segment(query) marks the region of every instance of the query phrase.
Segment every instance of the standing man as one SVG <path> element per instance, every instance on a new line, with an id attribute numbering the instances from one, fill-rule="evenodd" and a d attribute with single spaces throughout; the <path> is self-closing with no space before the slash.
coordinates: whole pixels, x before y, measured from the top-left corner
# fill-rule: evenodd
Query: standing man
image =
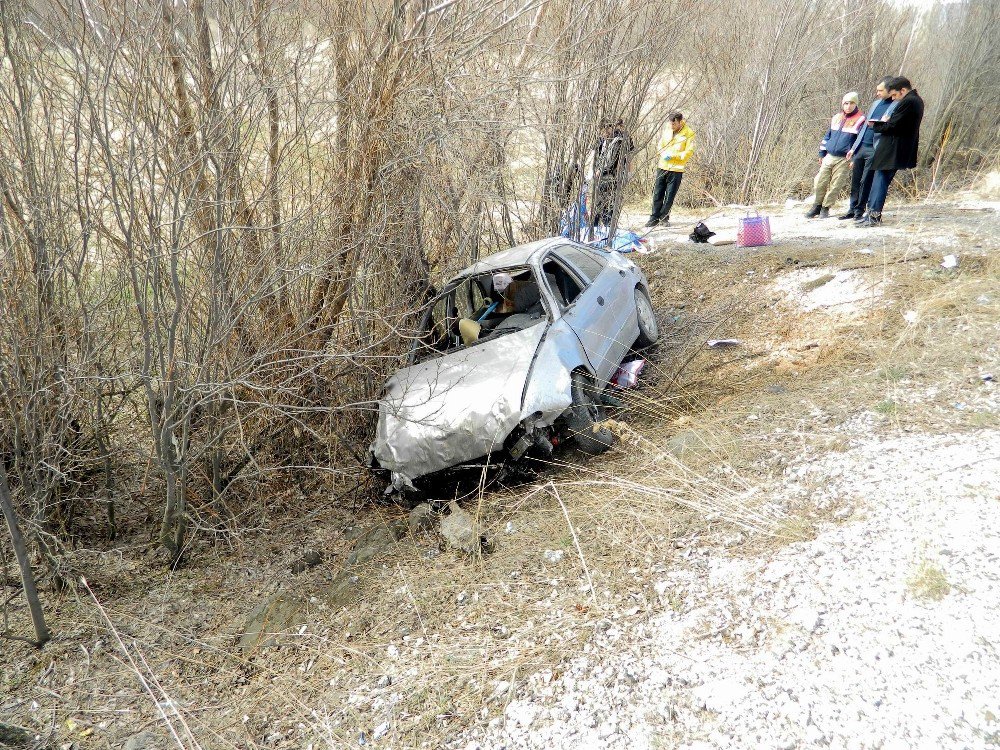
<path id="1" fill-rule="evenodd" d="M 624 185 L 627 179 L 627 161 L 633 146 L 631 140 L 619 124 L 613 124 L 609 119 L 601 122 L 601 136 L 594 149 L 594 171 L 595 189 L 594 212 L 594 226 L 604 225 L 610 228 L 614 215 L 618 210 Z"/>
<path id="2" fill-rule="evenodd" d="M 879 136 L 871 162 L 872 168 L 875 172 L 868 204 L 868 212 L 860 225 L 870 227 L 881 225 L 882 212 L 889 186 L 898 170 L 915 168 L 917 161 L 919 132 L 924 110 L 924 102 L 907 78 L 900 76 L 892 79 L 887 87 L 894 103 L 888 115 L 884 115 L 882 120 L 872 122 L 872 127 Z"/>
<path id="3" fill-rule="evenodd" d="M 848 160 L 852 162 L 850 205 L 846 213 L 838 217 L 839 220 L 861 220 L 866 207 L 874 175 L 870 165 L 871 159 L 874 153 L 876 135 L 870 124 L 872 120 L 877 120 L 886 114 L 892 102 L 887 86 L 893 77 L 887 76 L 880 80 L 875 89 L 875 98 L 867 114 L 867 119 L 847 155 Z"/>
<path id="4" fill-rule="evenodd" d="M 644 227 L 652 227 L 658 224 L 668 227 L 670 212 L 682 179 L 686 163 L 693 153 L 695 133 L 686 123 L 681 112 L 673 111 L 668 114 L 668 124 L 661 137 L 658 146 L 660 157 L 653 192 L 651 214 Z"/>
<path id="5" fill-rule="evenodd" d="M 821 142 L 819 150 L 820 168 L 814 182 L 815 205 L 806 214 L 806 218 L 828 218 L 832 205 L 837 199 L 850 174 L 850 164 L 847 155 L 866 120 L 864 113 L 859 110 L 859 95 L 855 92 L 848 92 L 842 99 L 842 110 L 832 117 L 830 127 Z"/>

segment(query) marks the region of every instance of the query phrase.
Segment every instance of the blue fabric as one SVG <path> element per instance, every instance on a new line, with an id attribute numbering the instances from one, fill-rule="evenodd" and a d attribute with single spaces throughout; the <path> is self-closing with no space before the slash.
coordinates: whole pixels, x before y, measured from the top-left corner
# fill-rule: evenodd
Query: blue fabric
<path id="1" fill-rule="evenodd" d="M 582 240 L 586 232 L 586 226 L 589 222 L 589 215 L 587 209 L 587 195 L 589 184 L 584 180 L 577 201 L 566 209 L 561 217 L 560 232 L 561 236 L 578 240 Z"/>
<path id="2" fill-rule="evenodd" d="M 478 319 L 476 322 L 481 322 L 498 307 L 499 301 L 492 303 L 487 309 Z"/>
<path id="3" fill-rule="evenodd" d="M 869 110 L 868 118 L 851 147 L 852 151 L 856 152 L 863 146 L 874 148 L 874 139 L 878 136 L 869 125 L 869 121 L 880 120 L 894 103 L 892 100 L 885 100 L 877 98 L 873 103 Z"/>
<path id="4" fill-rule="evenodd" d="M 611 243 L 611 249 L 620 253 L 627 253 L 642 249 L 642 240 L 641 236 L 631 230 L 623 229 L 618 229 Z M 592 247 L 605 251 L 609 251 L 607 238 L 591 243 Z"/>
<path id="5" fill-rule="evenodd" d="M 868 205 L 870 213 L 881 213 L 885 202 L 890 184 L 895 175 L 898 170 L 875 170 L 871 191 L 869 196 Z"/>

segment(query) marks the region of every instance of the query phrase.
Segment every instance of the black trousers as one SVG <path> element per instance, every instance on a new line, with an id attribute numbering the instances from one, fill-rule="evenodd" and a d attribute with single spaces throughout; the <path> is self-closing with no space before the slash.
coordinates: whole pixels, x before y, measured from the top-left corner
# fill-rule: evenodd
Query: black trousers
<path id="1" fill-rule="evenodd" d="M 598 183 L 593 214 L 593 221 L 595 226 L 604 225 L 610 227 L 615 212 L 618 207 L 619 192 L 616 180 L 612 177 L 601 177 Z"/>
<path id="2" fill-rule="evenodd" d="M 651 221 L 668 220 L 672 206 L 683 176 L 683 172 L 662 170 L 658 168 L 652 198 L 652 207 L 650 217 Z"/>
<path id="3" fill-rule="evenodd" d="M 872 186 L 874 176 L 874 172 L 869 166 L 874 153 L 874 147 L 863 147 L 854 155 L 851 179 L 851 189 L 849 210 L 857 214 L 863 213 L 866 207 Z"/>

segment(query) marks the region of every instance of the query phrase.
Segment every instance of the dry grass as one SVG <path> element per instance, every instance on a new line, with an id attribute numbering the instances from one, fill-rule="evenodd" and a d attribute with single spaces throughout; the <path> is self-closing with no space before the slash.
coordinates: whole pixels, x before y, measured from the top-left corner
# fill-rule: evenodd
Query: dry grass
<path id="1" fill-rule="evenodd" d="M 941 568 L 926 560 L 922 560 L 907 582 L 907 586 L 911 594 L 919 598 L 934 601 L 939 601 L 949 594 L 952 588 Z"/>
<path id="2" fill-rule="evenodd" d="M 242 540 L 241 557 L 204 550 L 185 568 L 165 577 L 123 555 L 117 564 L 101 559 L 102 579 L 91 582 L 125 642 L 136 649 L 203 747 L 338 747 L 356 744 L 385 720 L 391 724 L 384 742 L 393 747 L 441 746 L 460 729 L 496 718 L 527 676 L 548 670 L 555 676 L 585 646 L 595 628 L 689 605 L 681 593 L 662 601 L 652 586 L 698 540 L 720 554 L 768 555 L 778 546 L 812 538 L 832 516 L 811 504 L 808 485 L 801 501 L 777 503 L 787 467 L 804 457 L 851 449 L 840 424 L 867 413 L 874 431 L 973 429 L 998 416 L 976 409 L 980 371 L 996 366 L 1000 294 L 995 234 L 984 224 L 975 235 L 986 246 L 965 258 L 957 274 L 937 269 L 938 256 L 896 264 L 914 250 L 907 238 L 886 246 L 880 262 L 854 272 L 885 286 L 882 301 L 849 318 L 822 311 L 804 312 L 763 284 L 743 281 L 784 274 L 791 253 L 803 264 L 839 269 L 856 260 L 840 249 L 814 244 L 742 253 L 731 248 L 679 250 L 641 259 L 653 283 L 654 302 L 664 317 L 665 343 L 647 365 L 643 386 L 626 394 L 626 409 L 617 418 L 618 445 L 597 461 L 567 449 L 535 484 L 482 494 L 471 506 L 497 550 L 479 559 L 439 551 L 436 537 L 407 538 L 359 571 L 359 602 L 336 612 L 316 601 L 307 608 L 304 628 L 244 659 L 235 648 L 236 634 L 252 607 L 277 589 L 293 590 L 305 596 L 322 594 L 349 551 L 350 516 L 320 502 L 287 499 L 274 507 L 303 507 L 303 522 Z M 4 685 L 26 701 L 16 712 L 86 747 L 116 747 L 141 728 L 158 730 L 156 706 L 137 689 L 134 671 L 109 646 L 108 628 L 89 601 L 66 598 L 53 614 L 61 637 L 41 654 L 18 651 Z M 916 595 L 937 596 L 949 584 L 925 565 L 909 584 Z M 324 551 L 325 565 L 292 577 L 287 564 L 306 546 Z M 738 337 L 745 345 L 729 350 L 706 350 L 705 338 Z M 397 508 L 365 510 L 365 526 L 403 515 Z M 724 538 L 743 538 L 731 552 L 722 549 Z M 33 699 L 45 708 L 34 715 L 26 708 Z M 901 313 L 915 310 L 918 322 L 909 324 Z M 65 730 L 67 718 L 81 729 Z"/>

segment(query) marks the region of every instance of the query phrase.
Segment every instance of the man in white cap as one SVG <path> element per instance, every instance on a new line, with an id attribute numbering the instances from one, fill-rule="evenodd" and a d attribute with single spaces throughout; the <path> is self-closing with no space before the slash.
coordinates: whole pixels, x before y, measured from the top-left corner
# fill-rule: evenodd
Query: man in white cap
<path id="1" fill-rule="evenodd" d="M 857 92 L 849 92 L 842 97 L 841 111 L 834 115 L 829 128 L 820 145 L 819 153 L 820 169 L 815 179 L 814 186 L 815 197 L 814 206 L 805 214 L 807 218 L 828 218 L 830 213 L 830 208 L 839 196 L 850 176 L 851 164 L 847 156 L 866 120 L 864 113 L 859 108 L 859 97 Z"/>

